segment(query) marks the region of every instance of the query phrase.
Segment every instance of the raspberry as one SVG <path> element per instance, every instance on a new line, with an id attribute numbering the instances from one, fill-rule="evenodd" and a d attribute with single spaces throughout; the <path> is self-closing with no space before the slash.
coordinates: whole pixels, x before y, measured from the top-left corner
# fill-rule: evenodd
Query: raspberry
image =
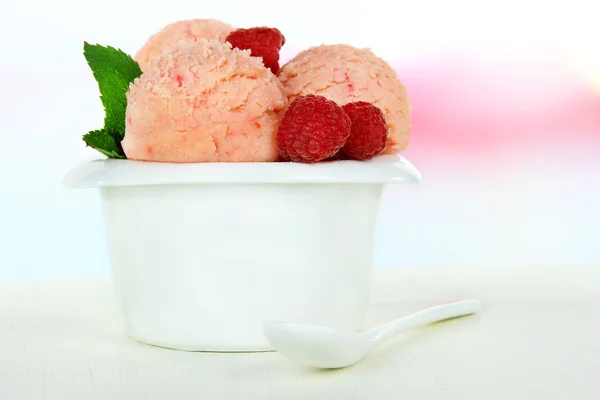
<path id="1" fill-rule="evenodd" d="M 319 95 L 298 96 L 289 106 L 285 112 L 279 124 L 276 139 L 279 152 L 283 159 L 297 162 L 312 163 L 319 162 L 335 155 L 344 145 L 350 134 L 350 120 L 342 108 L 332 101 Z"/>
<path id="2" fill-rule="evenodd" d="M 232 32 L 227 36 L 226 41 L 230 43 L 233 47 L 243 50 L 250 50 L 252 56 L 258 57 L 262 57 L 264 65 L 268 68 L 275 74 L 279 71 L 279 51 L 285 43 L 285 38 L 281 32 L 276 28 L 260 27 L 246 29 L 238 29 Z"/>
<path id="3" fill-rule="evenodd" d="M 368 160 L 380 154 L 384 149 L 387 142 L 388 128 L 383 114 L 380 109 L 369 103 L 362 101 L 347 104 L 342 107 L 351 120 L 351 133 L 342 150 L 349 158 L 360 160 Z"/>
<path id="4" fill-rule="evenodd" d="M 325 160 L 326 161 L 338 161 L 347 160 L 349 159 L 347 155 L 341 150 L 339 151 L 331 157 Z"/>

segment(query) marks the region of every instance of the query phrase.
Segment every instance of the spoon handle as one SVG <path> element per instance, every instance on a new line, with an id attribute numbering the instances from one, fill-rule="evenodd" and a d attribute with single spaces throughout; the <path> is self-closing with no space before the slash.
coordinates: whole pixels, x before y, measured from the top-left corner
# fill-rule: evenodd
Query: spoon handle
<path id="1" fill-rule="evenodd" d="M 363 335 L 375 342 L 380 343 L 398 333 L 408 329 L 417 327 L 444 320 L 469 315 L 475 313 L 481 308 L 481 302 L 478 300 L 461 300 L 431 306 L 401 318 L 375 327 L 363 333 Z"/>

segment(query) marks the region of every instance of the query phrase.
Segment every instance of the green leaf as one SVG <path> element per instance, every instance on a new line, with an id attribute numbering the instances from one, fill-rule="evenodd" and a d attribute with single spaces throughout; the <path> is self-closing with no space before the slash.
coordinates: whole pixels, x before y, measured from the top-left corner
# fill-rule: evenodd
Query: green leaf
<path id="1" fill-rule="evenodd" d="M 110 158 L 126 159 L 126 157 L 119 141 L 117 140 L 111 135 L 104 130 L 96 130 L 90 132 L 83 136 L 83 139 L 87 146 L 91 147 Z"/>
<path id="2" fill-rule="evenodd" d="M 137 62 L 128 55 L 119 49 L 108 46 L 94 45 L 84 42 L 84 55 L 89 65 L 98 84 L 101 95 L 101 99 L 105 109 L 104 132 L 109 134 L 114 137 L 116 141 L 123 139 L 125 131 L 125 112 L 127 104 L 126 95 L 130 85 L 142 72 Z"/>

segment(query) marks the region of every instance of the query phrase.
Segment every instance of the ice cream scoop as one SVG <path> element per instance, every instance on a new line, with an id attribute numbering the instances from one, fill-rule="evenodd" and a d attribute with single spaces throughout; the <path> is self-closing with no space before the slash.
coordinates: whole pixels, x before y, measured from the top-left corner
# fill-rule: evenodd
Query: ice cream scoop
<path id="1" fill-rule="evenodd" d="M 356 363 L 361 360 L 375 347 L 396 334 L 406 330 L 439 321 L 469 315 L 475 313 L 482 307 L 479 300 L 463 300 L 432 306 L 396 320 L 378 326 L 361 333 L 357 333 L 347 330 L 323 326 L 279 321 L 268 321 L 263 324 L 264 333 L 269 341 L 281 354 L 295 362 L 308 366 L 320 368 L 342 368 Z"/>
<path id="2" fill-rule="evenodd" d="M 250 55 L 250 51 L 235 49 L 229 43 L 201 40 L 196 43 L 181 46 L 153 61 L 150 69 L 145 71 L 131 86 L 127 96 L 126 123 L 125 135 L 122 145 L 128 159 L 147 161 L 176 162 L 260 162 L 275 161 L 279 158 L 275 138 L 277 125 L 288 103 L 280 82 L 262 63 L 261 59 Z"/>
<path id="3" fill-rule="evenodd" d="M 365 101 L 373 104 L 383 112 L 388 128 L 388 138 L 384 153 L 390 154 L 404 150 L 408 146 L 410 135 L 410 106 L 406 91 L 396 72 L 389 64 L 369 50 L 341 44 L 339 45 L 321 45 L 301 52 L 282 67 L 278 74 L 290 102 L 300 95 L 319 94 L 341 105 L 357 101 Z"/>
<path id="4" fill-rule="evenodd" d="M 166 52 L 172 51 L 177 45 L 193 43 L 203 39 L 224 42 L 226 37 L 234 28 L 230 25 L 224 22 L 213 19 L 191 19 L 174 22 L 168 25 L 150 37 L 137 53 L 134 58 L 139 64 L 142 71 L 146 71 L 152 59 Z"/>

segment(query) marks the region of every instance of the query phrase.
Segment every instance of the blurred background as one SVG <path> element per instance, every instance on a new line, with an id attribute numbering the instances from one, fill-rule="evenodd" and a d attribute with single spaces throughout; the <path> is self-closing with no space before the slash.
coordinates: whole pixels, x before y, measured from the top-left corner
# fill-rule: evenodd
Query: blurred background
<path id="1" fill-rule="evenodd" d="M 283 50 L 283 62 L 307 47 L 324 43 L 344 43 L 370 48 L 397 69 L 412 102 L 413 141 L 404 155 L 422 171 L 425 181 L 418 187 L 391 186 L 386 190 L 378 232 L 376 266 L 382 268 L 481 267 L 498 268 L 529 265 L 600 265 L 600 25 L 598 21 L 600 6 L 595 0 L 505 0 L 501 2 L 426 0 L 417 1 L 399 0 L 339 1 L 305 0 L 298 2 L 229 0 L 220 2 L 171 0 L 167 2 L 108 0 L 93 3 L 73 0 L 3 2 L 0 18 L 0 264 L 0 279 L 101 276 L 110 273 L 98 193 L 94 190 L 66 191 L 60 182 L 71 165 L 98 155 L 83 145 L 81 135 L 102 125 L 103 113 L 96 84 L 82 54 L 83 41 L 115 46 L 133 55 L 149 36 L 175 20 L 194 18 L 218 18 L 239 27 L 277 26 L 288 38 Z"/>

